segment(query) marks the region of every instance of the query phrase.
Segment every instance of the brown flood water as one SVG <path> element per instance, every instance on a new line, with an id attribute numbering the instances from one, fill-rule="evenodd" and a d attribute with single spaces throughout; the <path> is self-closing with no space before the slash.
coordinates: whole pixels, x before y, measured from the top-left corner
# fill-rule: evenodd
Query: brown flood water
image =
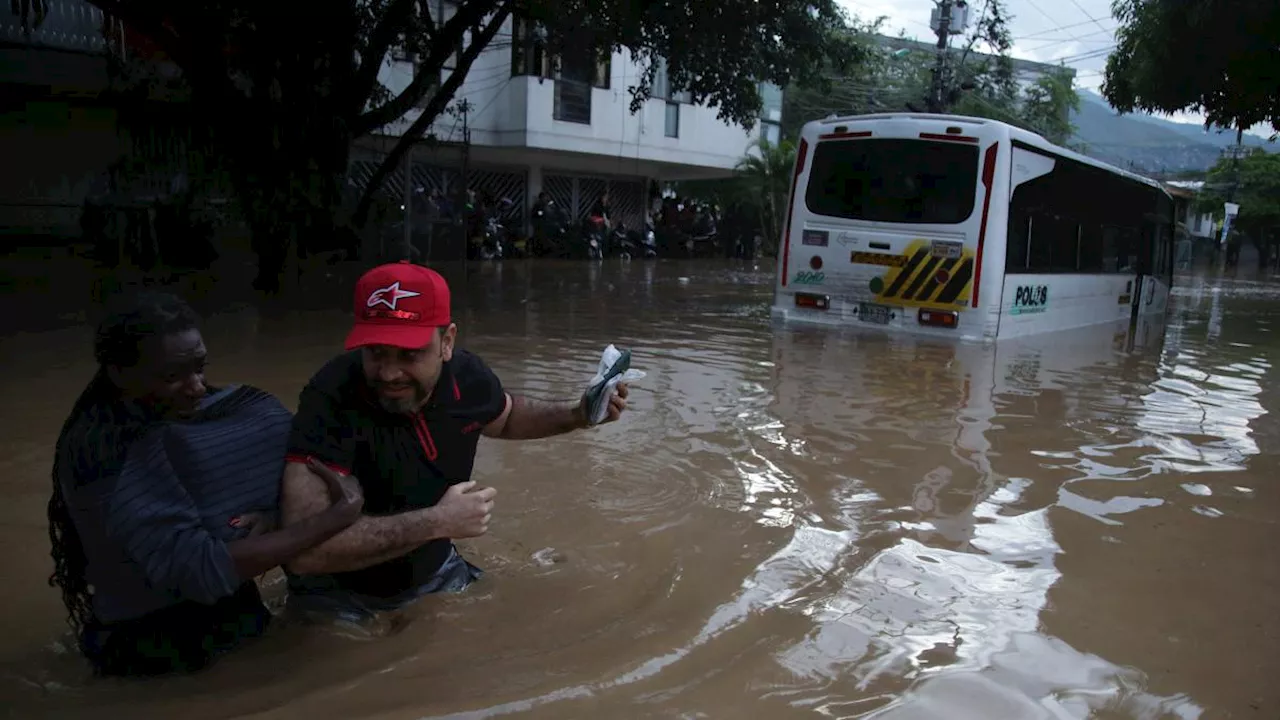
<path id="1" fill-rule="evenodd" d="M 1274 381 L 1280 284 L 1182 279 L 1166 327 L 1104 328 L 988 348 L 770 326 L 771 268 L 709 263 L 603 264 L 509 264 L 477 273 L 457 293 L 463 344 L 486 358 L 512 390 L 547 399 L 578 393 L 608 341 L 631 347 L 646 377 L 634 386 L 632 412 L 617 425 L 546 442 L 482 442 L 475 478 L 501 488 L 493 530 L 462 549 L 490 575 L 462 595 L 432 597 L 387 623 L 378 637 L 287 626 L 198 676 L 146 682 L 94 682 L 77 659 L 57 650 L 64 629 L 58 596 L 43 583 L 50 570 L 44 515 L 52 444 L 70 402 L 89 375 L 89 331 L 79 328 L 4 338 L 0 473 L 7 501 L 0 508 L 0 704 L 10 717 L 247 718 L 811 718 L 1280 718 L 1280 597 L 1277 390 Z M 261 314 L 248 306 L 211 317 L 206 328 L 213 380 L 255 383 L 293 404 L 300 386 L 343 340 L 349 284 L 334 282 L 332 310 Z"/>

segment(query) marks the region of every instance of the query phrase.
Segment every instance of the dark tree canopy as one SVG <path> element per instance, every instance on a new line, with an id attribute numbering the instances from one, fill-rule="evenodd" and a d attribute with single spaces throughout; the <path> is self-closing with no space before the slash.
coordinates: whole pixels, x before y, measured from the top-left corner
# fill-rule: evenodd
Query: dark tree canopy
<path id="1" fill-rule="evenodd" d="M 688 91 L 696 101 L 717 109 L 720 118 L 748 128 L 755 125 L 761 103 L 757 83 L 765 81 L 780 85 L 815 76 L 828 61 L 847 66 L 862 57 L 846 33 L 847 19 L 835 0 L 720 0 L 716 2 L 605 0 L 298 0 L 88 0 L 152 41 L 179 68 L 197 117 L 229 167 L 241 208 L 264 264 L 259 280 L 269 287 L 283 265 L 286 249 L 332 227 L 352 143 L 419 111 L 373 177 L 351 218 L 356 226 L 364 225 L 373 192 L 451 103 L 477 56 L 491 45 L 508 20 L 516 16 L 538 27 L 538 44 L 555 62 L 584 50 L 628 50 L 649 69 L 630 87 L 635 111 L 649 95 L 659 58 L 666 59 L 671 90 Z M 393 51 L 410 51 L 415 59 L 414 80 L 396 95 L 378 83 L 379 70 Z"/>
<path id="2" fill-rule="evenodd" d="M 1108 58 L 1102 92 L 1110 104 L 1122 113 L 1137 110 L 1162 113 L 1203 112 L 1209 125 L 1246 129 L 1264 121 L 1280 132 L 1280 2 L 1264 0 L 1115 0 L 1112 13 L 1119 22 L 1116 51 Z"/>
<path id="3" fill-rule="evenodd" d="M 262 93 L 282 102 L 300 73 L 317 80 L 310 93 L 340 115 L 352 135 L 366 134 L 402 117 L 428 97 L 452 95 L 452 91 L 436 92 L 432 80 L 453 55 L 477 55 L 489 45 L 502 22 L 516 13 L 541 25 L 542 44 L 554 54 L 585 46 L 631 51 L 637 59 L 666 58 L 672 87 L 690 92 L 698 102 L 717 108 L 722 119 L 752 128 L 760 105 L 756 83 L 766 81 L 782 85 L 813 74 L 831 57 L 850 64 L 860 58 L 858 46 L 836 28 L 848 27 L 846 17 L 835 0 L 785 0 L 767 3 L 745 0 L 705 3 L 617 0 L 353 0 L 266 3 L 253 0 L 89 0 L 149 36 L 175 61 L 197 93 L 243 95 Z M 393 98 L 377 85 L 378 70 L 394 47 L 415 52 L 421 79 Z M 629 90 L 639 99 L 647 97 L 655 66 Z M 436 16 L 443 5 L 457 5 L 456 14 L 443 23 Z M 460 85 L 467 68 L 460 66 L 455 74 Z M 428 107 L 434 117 L 444 108 Z"/>

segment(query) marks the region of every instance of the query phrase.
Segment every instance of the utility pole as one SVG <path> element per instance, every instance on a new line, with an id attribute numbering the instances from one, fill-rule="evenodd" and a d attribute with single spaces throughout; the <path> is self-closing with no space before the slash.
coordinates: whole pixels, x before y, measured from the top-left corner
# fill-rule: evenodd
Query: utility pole
<path id="1" fill-rule="evenodd" d="M 948 46 L 950 36 L 962 34 L 966 29 L 968 22 L 968 0 L 937 0 L 937 6 L 931 13 L 930 25 L 937 33 L 936 58 L 927 105 L 929 112 L 938 113 L 946 112 L 952 92 L 947 89 L 952 82 L 948 65 Z M 969 89 L 966 85 L 960 89 Z"/>
<path id="2" fill-rule="evenodd" d="M 927 107 L 930 113 L 942 113 L 944 90 L 945 63 L 950 31 L 953 0 L 938 0 L 938 6 L 933 13 L 937 19 L 935 29 L 937 34 L 936 55 Z"/>
<path id="3" fill-rule="evenodd" d="M 413 195 L 413 179 L 412 175 L 413 155 L 413 145 L 405 154 L 403 170 L 403 181 L 404 185 L 402 203 L 404 207 L 403 214 L 403 222 L 404 226 L 402 255 L 401 259 L 412 259 L 413 252 L 412 237 Z"/>
<path id="4" fill-rule="evenodd" d="M 469 220 L 466 210 L 469 197 L 469 155 L 471 139 L 469 125 L 469 113 L 473 106 L 465 97 L 455 103 L 453 113 L 461 120 L 462 138 L 459 198 L 458 207 L 460 211 L 462 243 L 465 274 L 465 261 L 469 248 L 468 226 Z"/>
<path id="5" fill-rule="evenodd" d="M 1232 179 L 1228 193 L 1227 202 L 1234 202 L 1235 194 L 1237 190 L 1239 178 L 1239 162 L 1240 158 L 1243 153 L 1242 142 L 1243 128 L 1238 124 L 1236 144 L 1230 151 L 1232 158 Z"/>
<path id="6" fill-rule="evenodd" d="M 1237 122 L 1237 137 L 1236 144 L 1231 148 L 1230 153 L 1232 157 L 1231 182 L 1228 189 L 1227 199 L 1224 205 L 1224 221 L 1222 226 L 1219 246 L 1224 252 L 1224 258 L 1230 260 L 1227 241 L 1230 229 L 1238 209 L 1234 201 L 1239 182 L 1239 164 L 1243 151 L 1242 143 L 1243 135 L 1243 125 Z"/>

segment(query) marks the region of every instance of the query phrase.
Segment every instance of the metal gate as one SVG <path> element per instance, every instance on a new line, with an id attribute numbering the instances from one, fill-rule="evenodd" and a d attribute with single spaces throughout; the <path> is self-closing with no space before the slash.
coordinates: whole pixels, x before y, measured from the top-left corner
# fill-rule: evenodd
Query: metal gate
<path id="1" fill-rule="evenodd" d="M 613 210 L 613 220 L 623 222 L 629 229 L 638 229 L 644 224 L 645 186 L 643 181 L 580 176 L 556 175 L 547 174 L 543 179 L 543 189 L 553 201 L 567 209 L 574 222 L 583 222 L 594 205 L 607 190 Z"/>
<path id="2" fill-rule="evenodd" d="M 475 190 L 479 197 L 496 202 L 509 198 L 513 204 L 509 216 L 523 219 L 526 205 L 527 172 L 523 170 L 501 170 L 478 168 L 468 172 L 470 189 Z M 414 193 L 430 196 L 433 191 L 450 198 L 456 197 L 461 191 L 461 176 L 458 169 L 415 162 L 411 171 Z M 355 190 L 364 190 L 381 161 L 358 159 L 351 161 L 349 183 Z M 378 193 L 398 202 L 404 197 L 404 172 L 398 171 L 388 175 Z"/>

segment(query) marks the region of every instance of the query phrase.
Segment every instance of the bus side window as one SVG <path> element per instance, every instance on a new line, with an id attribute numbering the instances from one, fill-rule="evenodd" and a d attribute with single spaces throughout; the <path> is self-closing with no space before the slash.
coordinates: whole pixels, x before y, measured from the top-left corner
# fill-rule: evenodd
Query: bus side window
<path id="1" fill-rule="evenodd" d="M 1093 221 L 1086 220 L 1080 223 L 1080 256 L 1079 273 L 1099 273 L 1104 272 L 1105 256 L 1104 246 L 1103 229 L 1101 225 Z"/>
<path id="2" fill-rule="evenodd" d="M 1007 234 L 1006 273 L 1025 273 L 1027 268 L 1028 241 L 1031 223 L 1029 215 L 1025 211 L 1011 206 Z M 1014 202 L 1015 207 L 1018 199 L 1015 191 Z"/>
<path id="3" fill-rule="evenodd" d="M 1078 208 L 1067 205 L 1060 214 L 1055 215 L 1051 243 L 1051 262 L 1050 269 L 1054 272 L 1076 272 L 1079 259 L 1079 224 L 1072 212 Z"/>
<path id="4" fill-rule="evenodd" d="M 1113 226 L 1103 226 L 1101 232 L 1103 249 L 1102 260 L 1102 271 L 1109 273 L 1119 272 L 1121 266 L 1120 233 L 1120 229 Z"/>
<path id="5" fill-rule="evenodd" d="M 1059 218 L 1050 211 L 1038 208 L 1032 215 L 1030 234 L 1028 265 L 1028 271 L 1039 273 L 1051 272 L 1053 268 L 1053 258 L 1054 248 L 1057 243 L 1057 238 L 1061 233 Z"/>

